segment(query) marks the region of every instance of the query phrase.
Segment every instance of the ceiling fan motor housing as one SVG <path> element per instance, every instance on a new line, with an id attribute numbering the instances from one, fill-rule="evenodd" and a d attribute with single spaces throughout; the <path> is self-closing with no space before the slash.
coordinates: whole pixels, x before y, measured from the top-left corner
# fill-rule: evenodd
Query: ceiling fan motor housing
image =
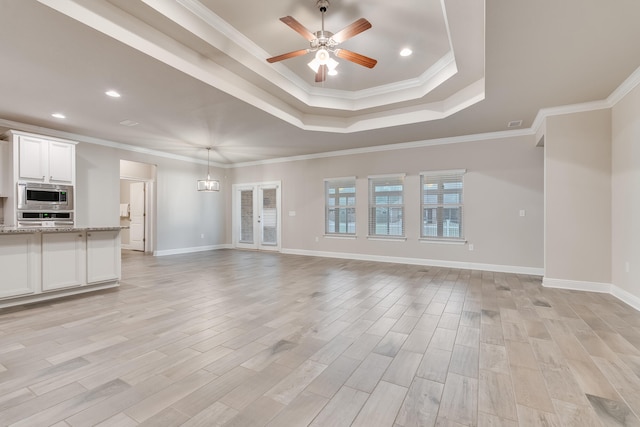
<path id="1" fill-rule="evenodd" d="M 329 31 L 318 31 L 313 33 L 316 38 L 310 42 L 311 49 L 313 50 L 317 49 L 321 47 L 325 47 L 331 49 L 332 49 L 338 44 L 331 38 L 333 35 L 333 33 Z"/>
<path id="2" fill-rule="evenodd" d="M 330 4 L 328 0 L 318 0 L 316 3 L 316 5 L 321 12 L 326 12 Z"/>

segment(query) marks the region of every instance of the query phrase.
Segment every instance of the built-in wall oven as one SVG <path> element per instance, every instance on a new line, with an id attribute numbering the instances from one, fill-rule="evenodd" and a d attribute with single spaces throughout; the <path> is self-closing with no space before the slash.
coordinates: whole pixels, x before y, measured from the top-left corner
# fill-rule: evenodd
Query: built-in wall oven
<path id="1" fill-rule="evenodd" d="M 19 226 L 74 226 L 74 191 L 73 186 L 65 185 L 38 183 L 19 182 L 17 185 L 17 221 Z"/>

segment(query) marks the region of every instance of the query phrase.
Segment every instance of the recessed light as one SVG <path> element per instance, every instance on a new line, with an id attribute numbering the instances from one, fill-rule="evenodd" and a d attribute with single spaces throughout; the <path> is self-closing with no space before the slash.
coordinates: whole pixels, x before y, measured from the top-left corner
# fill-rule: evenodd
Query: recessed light
<path id="1" fill-rule="evenodd" d="M 64 119 L 67 117 L 64 114 L 60 113 L 55 113 L 51 114 L 52 117 L 60 119 Z"/>
<path id="2" fill-rule="evenodd" d="M 110 90 L 105 92 L 105 94 L 109 96 L 114 98 L 118 98 L 122 96 L 116 91 L 114 90 Z"/>
<path id="3" fill-rule="evenodd" d="M 118 123 L 124 126 L 132 127 L 137 125 L 140 123 L 130 120 L 124 120 Z"/>
<path id="4" fill-rule="evenodd" d="M 400 55 L 404 57 L 410 56 L 412 54 L 412 50 L 408 48 L 405 48 L 400 51 Z"/>

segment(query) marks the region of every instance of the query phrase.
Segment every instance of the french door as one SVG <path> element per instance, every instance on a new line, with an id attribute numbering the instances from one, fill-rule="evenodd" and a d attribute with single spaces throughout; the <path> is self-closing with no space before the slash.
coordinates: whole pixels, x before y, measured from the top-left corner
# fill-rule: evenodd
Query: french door
<path id="1" fill-rule="evenodd" d="M 266 182 L 255 184 L 237 184 L 233 186 L 233 238 L 234 246 L 238 248 L 262 250 L 280 251 L 281 221 L 280 182 Z"/>

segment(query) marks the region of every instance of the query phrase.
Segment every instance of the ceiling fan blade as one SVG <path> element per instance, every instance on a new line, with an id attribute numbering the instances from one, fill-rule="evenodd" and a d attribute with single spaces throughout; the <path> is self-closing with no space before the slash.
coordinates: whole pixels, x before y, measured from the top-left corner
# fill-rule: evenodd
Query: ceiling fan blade
<path id="1" fill-rule="evenodd" d="M 338 49 L 335 51 L 335 55 L 340 58 L 344 59 L 369 68 L 373 68 L 377 64 L 377 60 L 365 56 L 348 50 L 342 49 Z"/>
<path id="2" fill-rule="evenodd" d="M 341 43 L 351 38 L 372 27 L 372 24 L 364 18 L 361 18 L 356 21 L 343 29 L 339 31 L 331 37 L 336 43 Z"/>
<path id="3" fill-rule="evenodd" d="M 294 18 L 290 16 L 280 18 L 281 21 L 297 32 L 310 42 L 316 39 L 316 36 Z"/>
<path id="4" fill-rule="evenodd" d="M 328 66 L 325 64 L 319 66 L 318 70 L 315 77 L 315 82 L 324 82 L 328 73 Z"/>
<path id="5" fill-rule="evenodd" d="M 309 52 L 309 49 L 302 49 L 300 50 L 294 51 L 283 54 L 273 57 L 267 59 L 267 62 L 272 63 L 299 56 L 303 55 Z"/>

